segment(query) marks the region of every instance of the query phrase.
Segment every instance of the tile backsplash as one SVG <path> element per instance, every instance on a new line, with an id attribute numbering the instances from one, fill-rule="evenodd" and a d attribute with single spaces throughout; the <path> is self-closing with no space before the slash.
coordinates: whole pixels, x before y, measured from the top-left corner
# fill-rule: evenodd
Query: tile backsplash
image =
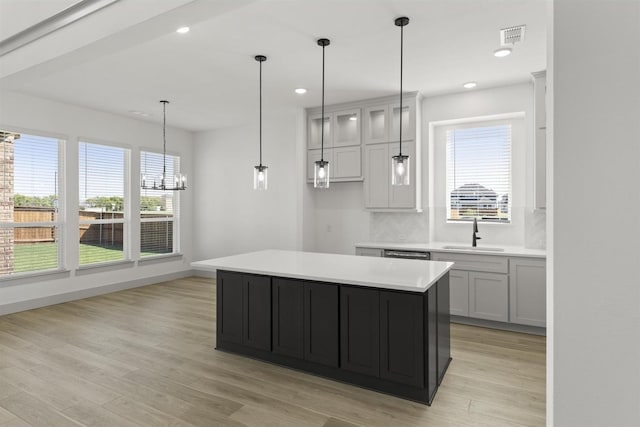
<path id="1" fill-rule="evenodd" d="M 428 217 L 426 213 L 399 213 L 371 212 L 370 233 L 370 240 L 376 242 L 398 242 L 419 243 L 428 241 Z"/>
<path id="2" fill-rule="evenodd" d="M 373 242 L 398 242 L 417 243 L 429 241 L 428 220 L 428 213 L 399 213 L 371 212 L 370 231 L 370 240 Z M 525 247 L 535 249 L 546 249 L 546 210 L 531 210 L 525 212 L 525 234 L 524 243 Z"/>

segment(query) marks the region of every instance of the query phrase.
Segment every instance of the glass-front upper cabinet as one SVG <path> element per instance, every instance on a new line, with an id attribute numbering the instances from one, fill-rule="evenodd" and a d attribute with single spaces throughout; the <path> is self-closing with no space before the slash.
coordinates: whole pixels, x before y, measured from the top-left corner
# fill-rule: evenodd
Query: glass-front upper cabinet
<path id="1" fill-rule="evenodd" d="M 392 104 L 388 107 L 391 115 L 391 123 L 389 137 L 388 141 L 399 141 L 399 134 L 400 114 L 402 114 L 402 140 L 415 140 L 416 122 L 416 104 L 414 99 L 411 99 L 410 102 L 404 103 L 403 108 L 401 110 L 399 103 Z"/>
<path id="2" fill-rule="evenodd" d="M 309 149 L 321 148 L 322 134 L 323 126 L 324 128 L 324 147 L 329 148 L 333 146 L 332 121 L 332 113 L 325 113 L 324 120 L 321 114 L 312 114 L 308 116 L 308 133 L 307 144 Z"/>
<path id="3" fill-rule="evenodd" d="M 388 105 L 381 105 L 379 106 L 374 106 L 366 108 L 364 113 L 365 117 L 364 131 L 365 133 L 365 143 L 380 143 L 388 141 L 388 124 L 389 110 Z"/>
<path id="4" fill-rule="evenodd" d="M 333 147 L 360 145 L 361 141 L 361 110 L 357 108 L 354 109 L 339 111 L 333 113 L 333 127 L 334 131 L 333 138 Z"/>

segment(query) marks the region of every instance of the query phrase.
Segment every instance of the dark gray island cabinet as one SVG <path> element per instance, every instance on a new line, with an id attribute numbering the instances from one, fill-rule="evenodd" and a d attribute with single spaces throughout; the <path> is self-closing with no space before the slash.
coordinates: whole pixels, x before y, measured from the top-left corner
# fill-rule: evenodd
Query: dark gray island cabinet
<path id="1" fill-rule="evenodd" d="M 371 286 L 359 284 L 342 283 L 335 278 L 325 281 L 286 277 L 260 269 L 244 268 L 240 271 L 230 271 L 230 264 L 215 263 L 217 272 L 217 349 L 251 357 L 427 404 L 431 403 L 450 361 L 449 306 L 449 266 L 422 290 L 407 290 L 382 287 L 378 281 Z M 395 266 L 377 266 L 386 270 L 411 266 L 420 269 L 420 264 L 429 261 L 394 260 Z M 259 270 L 260 274 L 246 272 Z M 319 278 L 314 273 L 308 276 Z"/>

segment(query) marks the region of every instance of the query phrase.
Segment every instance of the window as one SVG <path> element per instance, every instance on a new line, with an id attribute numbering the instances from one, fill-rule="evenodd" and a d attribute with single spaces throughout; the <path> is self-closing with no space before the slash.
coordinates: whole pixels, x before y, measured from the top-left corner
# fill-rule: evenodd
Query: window
<path id="1" fill-rule="evenodd" d="M 177 243 L 179 204 L 179 191 L 166 191 L 142 189 L 140 200 L 140 253 L 141 257 L 145 257 L 163 254 L 178 253 Z M 163 170 L 163 155 L 159 153 L 142 151 L 140 169 L 143 180 L 160 183 Z M 180 160 L 179 156 L 166 155 L 166 175 L 168 179 L 178 173 Z"/>
<path id="2" fill-rule="evenodd" d="M 60 169 L 63 141 L 54 138 L 0 131 L 1 168 L 0 189 L 0 277 L 7 277 L 12 274 L 61 269 L 60 220 L 58 206 L 63 206 L 60 200 Z"/>
<path id="3" fill-rule="evenodd" d="M 124 260 L 127 256 L 126 237 L 126 227 L 128 219 L 126 215 L 126 200 L 125 184 L 129 150 L 122 148 L 91 143 L 79 142 L 79 149 L 79 265 L 84 265 L 112 261 Z"/>
<path id="4" fill-rule="evenodd" d="M 476 218 L 480 221 L 503 223 L 509 223 L 511 219 L 510 201 L 511 197 L 511 124 L 506 124 L 450 129 L 446 131 L 446 200 L 448 221 L 467 221 Z"/>

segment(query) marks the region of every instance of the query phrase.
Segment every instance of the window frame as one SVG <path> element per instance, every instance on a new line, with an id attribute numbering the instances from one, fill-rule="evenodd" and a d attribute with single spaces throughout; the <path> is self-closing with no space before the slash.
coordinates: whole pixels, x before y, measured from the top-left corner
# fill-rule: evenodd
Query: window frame
<path id="1" fill-rule="evenodd" d="M 68 273 L 66 251 L 68 244 L 66 237 L 67 212 L 66 207 L 67 200 L 66 193 L 66 152 L 69 141 L 68 135 L 40 130 L 0 124 L 0 128 L 9 132 L 37 137 L 53 139 L 57 140 L 57 180 L 56 184 L 57 196 L 56 217 L 55 221 L 20 222 L 20 223 L 0 221 L 0 229 L 9 229 L 39 227 L 53 227 L 55 231 L 55 241 L 57 245 L 57 264 L 56 268 L 33 270 L 8 274 L 0 276 L 0 287 L 4 284 L 13 283 L 22 283 L 26 279 L 44 276 L 58 276 L 62 273 Z"/>
<path id="2" fill-rule="evenodd" d="M 141 236 L 143 223 L 160 222 L 169 221 L 165 218 L 142 218 L 142 211 L 140 202 L 145 191 L 160 191 L 158 190 L 145 190 L 141 188 L 141 181 L 140 184 L 140 191 L 137 217 L 139 222 L 140 228 L 138 244 L 138 262 L 144 262 L 158 259 L 182 256 L 180 241 L 180 230 L 181 226 L 180 215 L 180 210 L 181 200 L 180 193 L 185 190 L 171 190 L 174 196 L 172 203 L 173 205 L 173 216 L 171 220 L 172 224 L 172 252 L 162 253 L 142 256 L 142 240 Z M 165 154 L 172 157 L 176 158 L 178 167 L 174 168 L 174 173 L 181 173 L 182 163 L 182 159 L 180 153 L 173 151 L 162 152 L 157 149 L 145 147 L 140 147 L 138 151 L 139 157 L 139 161 L 140 181 L 143 173 L 143 163 L 144 153 L 148 153 L 161 156 Z"/>
<path id="3" fill-rule="evenodd" d="M 444 141 L 445 149 L 444 164 L 445 178 L 444 176 L 445 208 L 446 208 L 445 217 L 446 222 L 450 224 L 461 223 L 471 223 L 476 218 L 478 223 L 487 224 L 498 224 L 507 225 L 512 223 L 513 219 L 512 211 L 513 189 L 513 131 L 514 124 L 513 120 L 505 119 L 482 119 L 452 125 L 444 126 L 442 130 L 445 136 Z M 509 126 L 509 157 L 508 184 L 509 188 L 508 193 L 508 220 L 499 220 L 477 217 L 468 217 L 457 219 L 450 218 L 450 211 L 452 210 L 451 193 L 449 186 L 449 163 L 448 144 L 449 140 L 447 135 L 450 131 L 501 126 Z M 495 209 L 500 212 L 501 201 L 500 200 L 501 196 L 496 193 Z M 478 207 L 486 207 L 483 205 L 478 204 Z M 490 191 L 494 190 L 482 186 Z M 480 187 L 483 184 L 479 183 Z"/>
<path id="4" fill-rule="evenodd" d="M 110 265 L 127 264 L 132 263 L 131 236 L 131 167 L 132 149 L 130 145 L 110 141 L 106 141 L 93 138 L 81 136 L 77 138 L 77 147 L 76 152 L 78 156 L 77 169 L 78 187 L 77 185 L 78 204 L 76 213 L 77 217 L 78 232 L 76 242 L 78 251 L 77 256 L 77 270 L 88 270 Z M 123 170 L 123 217 L 121 220 L 117 219 L 107 219 L 85 220 L 80 220 L 80 200 L 81 183 L 80 162 L 80 148 L 83 144 L 101 145 L 110 148 L 122 149 L 124 153 Z M 120 224 L 121 222 L 123 229 L 122 233 L 123 257 L 117 260 L 108 260 L 81 264 L 80 257 L 80 237 L 79 233 L 81 225 Z"/>

